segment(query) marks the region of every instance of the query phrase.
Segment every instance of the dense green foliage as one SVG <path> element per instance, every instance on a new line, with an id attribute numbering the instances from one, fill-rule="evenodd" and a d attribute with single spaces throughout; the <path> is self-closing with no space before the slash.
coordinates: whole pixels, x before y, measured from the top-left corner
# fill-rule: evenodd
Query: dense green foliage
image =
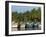
<path id="1" fill-rule="evenodd" d="M 38 20 L 40 23 L 41 19 L 41 11 L 40 7 L 37 9 L 35 9 L 35 8 L 30 11 L 27 11 L 23 13 L 21 11 L 20 13 L 16 12 L 12 12 L 12 21 L 19 22 L 20 24 L 21 20 L 23 22 L 30 22 L 28 21 L 32 22 L 30 21 L 35 21 L 35 18 L 37 22 Z"/>

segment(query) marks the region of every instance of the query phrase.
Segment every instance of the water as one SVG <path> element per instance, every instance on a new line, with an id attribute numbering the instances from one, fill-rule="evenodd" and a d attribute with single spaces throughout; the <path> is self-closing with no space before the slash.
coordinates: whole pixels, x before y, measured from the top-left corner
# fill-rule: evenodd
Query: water
<path id="1" fill-rule="evenodd" d="M 31 30 L 41 30 L 41 27 L 36 28 L 38 27 L 32 28 L 28 28 L 22 27 L 21 26 L 20 31 Z M 12 27 L 12 31 L 18 31 L 18 28 L 16 27 Z"/>
<path id="2" fill-rule="evenodd" d="M 42 24 L 38 23 L 29 23 L 31 24 L 28 23 L 26 24 L 22 24 L 19 29 L 18 27 L 17 29 L 17 25 L 13 25 L 12 27 L 12 31 L 18 31 L 18 28 L 19 30 L 20 31 L 31 30 L 41 30 L 41 26 L 40 25 Z"/>

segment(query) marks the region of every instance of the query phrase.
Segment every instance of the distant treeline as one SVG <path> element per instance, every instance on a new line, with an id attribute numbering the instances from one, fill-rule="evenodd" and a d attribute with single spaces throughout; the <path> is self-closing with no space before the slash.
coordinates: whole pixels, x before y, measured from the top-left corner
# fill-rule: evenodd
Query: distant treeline
<path id="1" fill-rule="evenodd" d="M 37 9 L 35 8 L 30 11 L 28 9 L 27 11 L 22 13 L 23 12 L 18 13 L 16 10 L 16 12 L 12 12 L 12 21 L 18 22 L 22 22 L 20 21 L 24 22 L 31 21 L 35 21 L 35 20 L 39 22 L 41 22 L 41 8 L 39 6 Z"/>

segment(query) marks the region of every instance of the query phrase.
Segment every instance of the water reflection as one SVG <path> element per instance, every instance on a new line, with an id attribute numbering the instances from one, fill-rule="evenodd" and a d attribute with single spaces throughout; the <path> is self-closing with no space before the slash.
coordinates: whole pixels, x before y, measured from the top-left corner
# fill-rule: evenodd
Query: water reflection
<path id="1" fill-rule="evenodd" d="M 32 23 L 28 23 L 20 25 L 20 27 L 15 26 L 17 27 L 12 27 L 12 31 L 19 31 L 30 30 L 41 30 L 41 26 L 40 22 L 34 23 L 33 21 Z"/>

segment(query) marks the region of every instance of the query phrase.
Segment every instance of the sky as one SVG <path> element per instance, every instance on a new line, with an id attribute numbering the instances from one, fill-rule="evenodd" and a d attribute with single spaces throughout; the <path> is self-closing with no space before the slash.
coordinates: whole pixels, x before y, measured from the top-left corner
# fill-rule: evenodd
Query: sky
<path id="1" fill-rule="evenodd" d="M 34 8 L 39 8 L 35 6 L 18 6 L 12 5 L 11 9 L 13 13 L 14 12 L 17 11 L 19 14 L 20 12 L 23 13 L 27 11 L 27 10 L 30 11 Z"/>

